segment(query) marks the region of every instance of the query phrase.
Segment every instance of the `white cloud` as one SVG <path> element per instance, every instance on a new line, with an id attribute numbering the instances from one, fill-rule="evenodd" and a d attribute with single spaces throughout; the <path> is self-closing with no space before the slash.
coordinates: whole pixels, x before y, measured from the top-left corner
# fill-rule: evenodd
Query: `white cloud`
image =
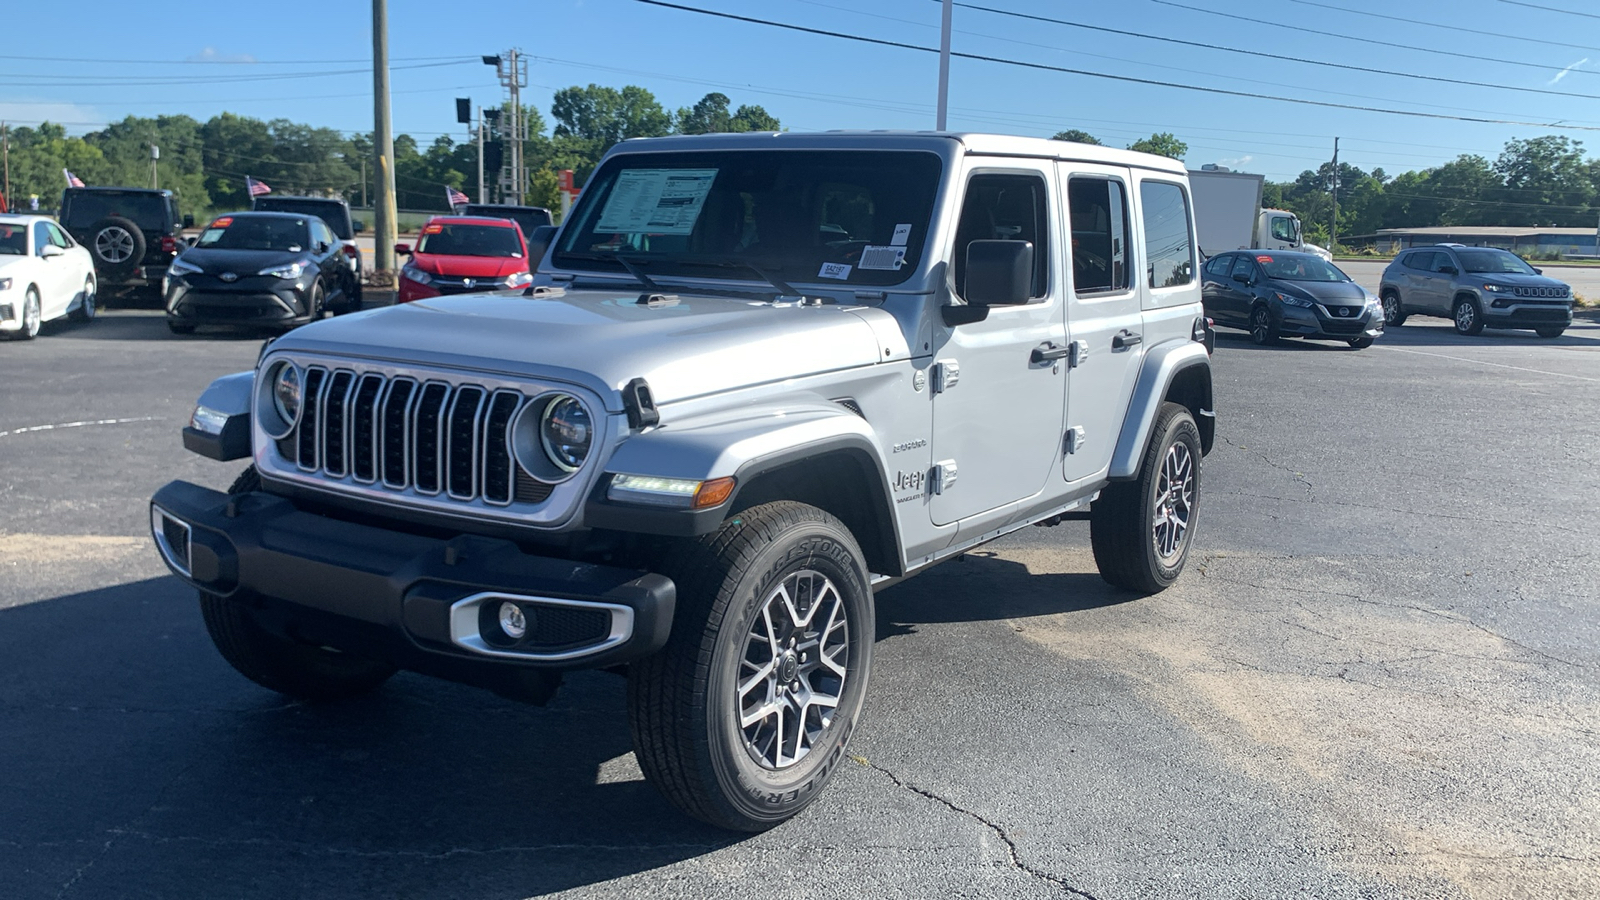
<path id="1" fill-rule="evenodd" d="M 1586 57 L 1560 70 L 1546 85 L 1554 85 L 1562 80 L 1568 73 L 1588 63 L 1590 58 Z"/>
<path id="2" fill-rule="evenodd" d="M 199 53 L 189 56 L 186 61 L 195 62 L 242 63 L 253 63 L 257 62 L 256 58 L 249 54 L 226 54 L 222 53 L 212 46 L 207 46 Z"/>
<path id="3" fill-rule="evenodd" d="M 0 121 L 10 122 L 13 126 L 21 125 L 33 126 L 42 121 L 64 124 L 70 133 L 80 133 L 103 125 L 106 120 L 104 115 L 94 107 L 61 101 L 16 99 L 0 99 Z"/>
<path id="4" fill-rule="evenodd" d="M 1252 162 L 1254 158 L 1253 155 L 1245 155 L 1237 158 L 1220 159 L 1217 164 L 1223 166 L 1233 169 L 1237 169 Z"/>

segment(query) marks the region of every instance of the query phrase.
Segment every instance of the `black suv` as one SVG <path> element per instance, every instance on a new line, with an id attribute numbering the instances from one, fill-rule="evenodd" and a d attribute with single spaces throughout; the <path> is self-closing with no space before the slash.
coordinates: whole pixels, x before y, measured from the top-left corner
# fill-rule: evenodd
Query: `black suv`
<path id="1" fill-rule="evenodd" d="M 363 223 L 352 220 L 347 202 L 340 198 L 327 198 L 296 196 L 262 196 L 254 199 L 253 211 L 283 212 L 320 217 L 341 243 L 344 260 L 354 273 L 354 309 L 360 309 L 363 275 L 363 260 L 354 236 L 365 228 Z"/>
<path id="2" fill-rule="evenodd" d="M 175 196 L 168 190 L 113 187 L 66 188 L 63 194 L 59 221 L 72 237 L 88 249 L 93 259 L 102 293 L 143 288 L 159 289 L 171 261 L 184 246 L 180 228 L 193 226 L 192 216 L 180 216 Z"/>
<path id="3" fill-rule="evenodd" d="M 474 203 L 463 206 L 459 215 L 481 217 L 510 219 L 520 227 L 525 238 L 531 238 L 537 227 L 553 225 L 553 219 L 549 210 L 541 207 L 506 204 L 488 204 Z"/>

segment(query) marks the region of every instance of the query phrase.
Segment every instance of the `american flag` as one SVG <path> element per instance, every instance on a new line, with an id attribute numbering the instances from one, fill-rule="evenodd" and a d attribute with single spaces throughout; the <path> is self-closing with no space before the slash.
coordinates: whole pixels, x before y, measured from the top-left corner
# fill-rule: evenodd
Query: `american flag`
<path id="1" fill-rule="evenodd" d="M 446 185 L 447 195 L 447 202 L 452 208 L 466 205 L 470 203 L 470 198 L 461 191 Z"/>
<path id="2" fill-rule="evenodd" d="M 248 176 L 246 178 L 248 193 L 251 198 L 264 195 L 270 193 L 272 189 L 265 183 Z"/>
<path id="3" fill-rule="evenodd" d="M 63 167 L 63 173 L 69 187 L 76 188 L 80 188 L 85 187 L 85 183 L 67 169 Z"/>

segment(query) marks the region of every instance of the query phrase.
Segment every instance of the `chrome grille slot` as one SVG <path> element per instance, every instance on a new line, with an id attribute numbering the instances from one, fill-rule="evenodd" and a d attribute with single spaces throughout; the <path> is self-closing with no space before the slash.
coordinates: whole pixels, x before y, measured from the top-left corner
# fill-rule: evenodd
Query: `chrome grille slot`
<path id="1" fill-rule="evenodd" d="M 479 426 L 486 393 L 481 387 L 465 386 L 457 389 L 449 408 L 445 440 L 446 452 L 446 491 L 452 499 L 471 500 L 477 495 Z"/>
<path id="2" fill-rule="evenodd" d="M 403 489 L 410 485 L 409 432 L 411 410 L 418 384 L 410 378 L 399 378 L 391 382 L 385 392 L 382 406 L 380 448 L 382 456 L 382 480 L 385 487 Z"/>
<path id="3" fill-rule="evenodd" d="M 348 473 L 348 413 L 351 391 L 355 383 L 354 373 L 339 369 L 331 377 L 323 412 L 323 467 L 327 474 L 333 477 L 342 477 Z"/>
<path id="4" fill-rule="evenodd" d="M 489 401 L 483 428 L 482 492 L 485 502 L 506 506 L 514 500 L 515 491 L 514 464 L 509 447 L 509 431 L 511 423 L 524 400 L 523 395 L 517 392 L 502 390 L 494 393 Z"/>
<path id="5" fill-rule="evenodd" d="M 296 436 L 297 446 L 297 465 L 303 471 L 312 472 L 320 468 L 319 438 L 322 425 L 321 413 L 327 382 L 328 370 L 319 366 L 311 366 L 305 372 L 303 390 L 302 410 Z"/>
<path id="6" fill-rule="evenodd" d="M 411 454 L 414 489 L 423 494 L 439 494 L 442 488 L 441 467 L 444 435 L 443 420 L 450 389 L 448 385 L 438 382 L 429 382 L 422 387 L 412 417 Z"/>
<path id="7" fill-rule="evenodd" d="M 383 388 L 383 378 L 375 373 L 367 373 L 360 378 L 354 392 L 352 409 L 350 416 L 351 469 L 354 480 L 364 483 L 373 483 L 378 479 L 378 404 Z"/>

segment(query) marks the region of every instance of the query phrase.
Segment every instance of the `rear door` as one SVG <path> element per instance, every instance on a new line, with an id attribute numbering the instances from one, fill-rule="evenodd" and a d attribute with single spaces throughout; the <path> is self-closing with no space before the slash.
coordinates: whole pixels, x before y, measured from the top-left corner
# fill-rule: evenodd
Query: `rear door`
<path id="1" fill-rule="evenodd" d="M 1034 244 L 1035 262 L 1030 302 L 1021 305 L 992 307 L 985 321 L 936 328 L 932 447 L 936 478 L 947 482 L 929 501 L 933 524 L 946 525 L 1038 494 L 1050 483 L 1061 442 L 1067 367 L 1031 358 L 1036 347 L 1061 347 L 1066 341 L 1063 286 L 1055 255 L 1060 252 L 1058 208 L 1051 189 L 1053 174 L 1048 161 L 1008 160 L 1002 166 L 980 159 L 967 171 L 963 205 L 951 254 L 957 296 L 965 290 L 965 259 L 968 245 L 975 240 L 1026 240 Z"/>

